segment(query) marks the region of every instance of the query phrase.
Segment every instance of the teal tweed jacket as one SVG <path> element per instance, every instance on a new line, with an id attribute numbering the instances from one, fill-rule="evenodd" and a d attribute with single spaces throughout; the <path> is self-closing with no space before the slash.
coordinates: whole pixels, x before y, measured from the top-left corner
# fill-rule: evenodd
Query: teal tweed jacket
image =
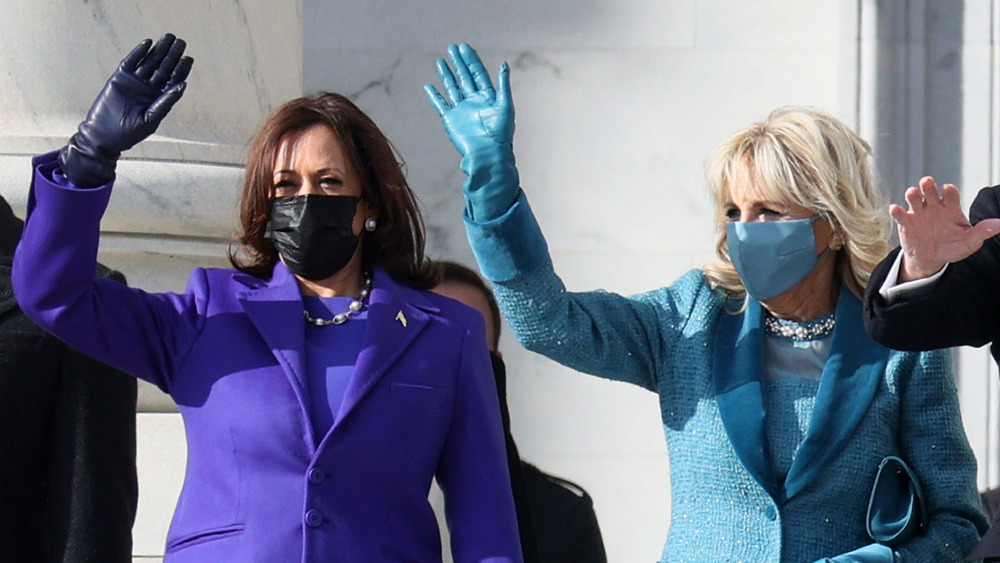
<path id="1" fill-rule="evenodd" d="M 948 351 L 909 353 L 888 350 L 869 339 L 863 330 L 860 301 L 844 290 L 838 300 L 832 347 L 803 434 L 784 480 L 771 467 L 764 393 L 764 342 L 761 304 L 751 301 L 743 313 L 720 292 L 710 289 L 701 271 L 691 271 L 669 287 L 630 297 L 600 291 L 571 294 L 553 271 L 545 241 L 522 193 L 507 214 L 486 224 L 465 220 L 469 238 L 484 275 L 491 280 L 508 322 L 523 346 L 579 371 L 634 384 L 658 393 L 671 466 L 672 518 L 661 562 L 747 562 L 878 561 L 937 562 L 962 561 L 987 527 L 976 488 L 976 463 L 963 429 Z M 892 551 L 871 545 L 865 529 L 866 507 L 878 462 L 889 454 L 907 459 L 923 484 L 930 520 L 927 533 Z M 772 433 L 790 439 L 791 433 Z"/>

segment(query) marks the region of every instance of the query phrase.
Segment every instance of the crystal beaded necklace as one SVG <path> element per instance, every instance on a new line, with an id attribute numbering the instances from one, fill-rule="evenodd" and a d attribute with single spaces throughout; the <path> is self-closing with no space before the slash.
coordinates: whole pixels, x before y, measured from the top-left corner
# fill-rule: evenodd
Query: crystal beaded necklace
<path id="1" fill-rule="evenodd" d="M 835 326 L 834 311 L 811 321 L 799 322 L 777 318 L 767 314 L 764 319 L 765 333 L 796 341 L 813 341 L 825 338 L 833 333 Z"/>

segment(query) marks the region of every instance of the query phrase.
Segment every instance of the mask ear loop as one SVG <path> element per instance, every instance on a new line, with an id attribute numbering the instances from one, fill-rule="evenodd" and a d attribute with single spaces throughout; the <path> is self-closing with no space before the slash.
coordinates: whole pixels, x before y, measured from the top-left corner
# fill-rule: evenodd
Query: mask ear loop
<path id="1" fill-rule="evenodd" d="M 822 219 L 826 219 L 829 223 L 831 227 L 831 238 L 835 237 L 841 241 L 831 250 L 837 251 L 841 250 L 843 247 L 842 237 L 835 227 L 835 223 L 830 215 L 827 211 L 821 211 L 809 220 L 813 224 Z M 831 248 L 829 245 L 823 250 L 823 252 L 817 256 L 817 261 L 821 260 L 824 256 L 830 252 Z"/>

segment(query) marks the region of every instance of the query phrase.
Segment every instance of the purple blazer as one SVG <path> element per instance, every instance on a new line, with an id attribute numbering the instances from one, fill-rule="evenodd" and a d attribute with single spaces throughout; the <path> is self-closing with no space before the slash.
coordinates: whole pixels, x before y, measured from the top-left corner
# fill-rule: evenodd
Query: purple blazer
<path id="1" fill-rule="evenodd" d="M 426 496 L 435 474 L 444 492 L 456 562 L 517 562 L 521 557 L 495 388 L 480 315 L 453 300 L 400 285 L 382 271 L 375 270 L 363 345 L 336 423 L 325 436 L 313 435 L 305 374 L 303 305 L 296 279 L 281 262 L 267 281 L 230 269 L 195 269 L 183 294 L 152 294 L 94 277 L 100 223 L 112 185 L 85 190 L 54 183 L 55 152 L 36 157 L 25 230 L 14 259 L 14 291 L 25 313 L 42 327 L 89 355 L 157 385 L 173 397 L 184 419 L 188 450 L 186 477 L 168 535 L 165 561 L 438 562 L 442 556 L 436 520 Z"/>

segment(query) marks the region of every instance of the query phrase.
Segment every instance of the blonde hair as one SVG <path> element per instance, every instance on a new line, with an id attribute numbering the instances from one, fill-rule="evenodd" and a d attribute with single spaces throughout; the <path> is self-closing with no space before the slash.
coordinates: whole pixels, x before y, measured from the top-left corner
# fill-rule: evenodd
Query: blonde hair
<path id="1" fill-rule="evenodd" d="M 809 208 L 828 217 L 835 232 L 839 233 L 844 243 L 842 251 L 836 253 L 835 271 L 842 284 L 860 299 L 873 269 L 888 252 L 889 219 L 883 198 L 876 188 L 871 165 L 871 147 L 839 119 L 815 109 L 804 107 L 783 107 L 775 110 L 763 121 L 751 125 L 727 139 L 709 157 L 706 168 L 707 182 L 715 204 L 716 252 L 720 261 L 701 268 L 713 288 L 720 288 L 732 296 L 745 295 L 745 290 L 728 254 L 726 231 L 726 204 L 731 201 L 730 188 L 734 182 L 743 179 L 755 186 L 765 198 L 778 202 Z"/>

